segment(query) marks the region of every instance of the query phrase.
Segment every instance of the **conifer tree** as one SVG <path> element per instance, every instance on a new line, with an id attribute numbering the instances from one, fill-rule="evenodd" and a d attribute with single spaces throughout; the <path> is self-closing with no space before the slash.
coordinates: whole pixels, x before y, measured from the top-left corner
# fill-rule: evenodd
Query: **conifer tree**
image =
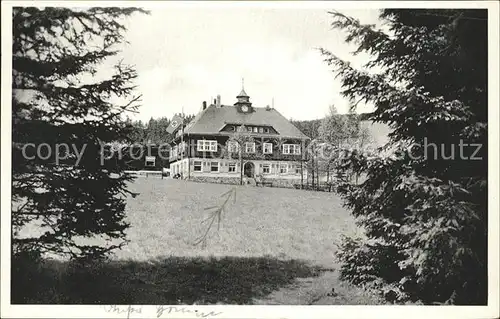
<path id="1" fill-rule="evenodd" d="M 127 183 L 132 178 L 124 173 L 121 161 L 109 161 L 103 166 L 101 160 L 101 145 L 108 143 L 127 140 L 130 124 L 124 117 L 138 107 L 139 96 L 132 96 L 134 88 L 132 82 L 137 75 L 133 67 L 119 63 L 102 79 L 97 72 L 109 58 L 116 56 L 124 39 L 124 19 L 140 9 L 130 8 L 95 8 L 85 9 L 17 7 L 13 9 L 12 138 L 12 241 L 14 257 L 25 252 L 39 257 L 46 253 L 68 256 L 72 258 L 98 258 L 123 245 L 128 224 L 125 220 L 125 198 L 128 194 Z M 36 148 L 42 152 L 37 157 Z"/>
<path id="2" fill-rule="evenodd" d="M 356 152 L 348 156 L 342 168 L 354 170 L 367 177 L 361 185 L 347 184 L 339 189 L 358 222 L 366 230 L 366 239 L 346 238 L 338 255 L 342 263 L 341 276 L 354 283 L 381 289 L 390 301 L 420 301 L 426 303 L 469 304 L 485 304 L 487 295 L 487 34 L 487 10 L 420 10 L 383 10 L 380 17 L 389 27 L 389 31 L 383 31 L 337 12 L 331 12 L 333 20 L 332 26 L 345 32 L 347 42 L 357 45 L 356 53 L 368 53 L 372 58 L 363 69 L 358 69 L 326 50 L 322 50 L 326 61 L 341 79 L 343 86 L 342 94 L 354 102 L 361 100 L 372 103 L 376 109 L 370 116 L 371 120 L 391 125 L 393 130 L 388 144 L 372 154 Z"/>

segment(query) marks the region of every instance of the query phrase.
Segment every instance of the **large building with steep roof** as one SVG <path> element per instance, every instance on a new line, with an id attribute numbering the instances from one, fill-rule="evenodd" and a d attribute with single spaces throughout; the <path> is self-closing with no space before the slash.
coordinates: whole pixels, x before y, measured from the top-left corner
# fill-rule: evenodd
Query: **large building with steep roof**
<path id="1" fill-rule="evenodd" d="M 245 182 L 264 180 L 280 186 L 290 186 L 294 184 L 299 184 L 306 179 L 305 160 L 306 153 L 305 149 L 308 138 L 287 119 L 275 109 L 270 107 L 257 107 L 253 106 L 248 95 L 243 88 L 237 96 L 237 101 L 232 105 L 221 105 L 220 95 L 209 107 L 204 101 L 202 109 L 186 127 L 178 131 L 172 143 L 172 152 L 170 153 L 171 171 L 173 175 L 179 174 L 185 179 L 203 181 L 239 184 L 242 175 Z"/>

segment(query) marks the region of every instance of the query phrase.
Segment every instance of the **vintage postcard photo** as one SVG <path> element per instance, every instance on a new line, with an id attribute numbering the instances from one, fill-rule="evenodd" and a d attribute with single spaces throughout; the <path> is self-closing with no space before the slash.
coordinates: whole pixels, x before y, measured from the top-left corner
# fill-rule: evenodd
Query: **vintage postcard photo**
<path id="1" fill-rule="evenodd" d="M 473 2 L 265 2 L 97 2 L 11 2 L 2 2 L 2 262 L 2 317 L 129 318 L 388 318 L 411 314 L 416 317 L 492 318 L 499 317 L 498 211 L 499 118 L 498 103 L 498 2 Z"/>

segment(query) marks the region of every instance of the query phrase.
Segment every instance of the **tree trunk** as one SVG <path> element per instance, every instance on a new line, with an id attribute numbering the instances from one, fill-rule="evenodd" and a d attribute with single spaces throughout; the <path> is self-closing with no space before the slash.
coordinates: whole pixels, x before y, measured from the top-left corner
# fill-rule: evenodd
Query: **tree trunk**
<path id="1" fill-rule="evenodd" d="M 302 158 L 300 163 L 301 167 L 301 189 L 303 189 L 303 176 L 304 178 L 303 173 L 303 161 Z"/>
<path id="2" fill-rule="evenodd" d="M 315 164 L 314 159 L 314 157 L 312 157 L 312 170 L 311 168 L 312 174 L 312 186 L 313 190 L 315 186 L 315 173 L 314 162 Z"/>
<path id="3" fill-rule="evenodd" d="M 240 162 L 240 185 L 243 185 L 243 159 L 241 147 L 240 148 L 239 156 Z"/>
<path id="4" fill-rule="evenodd" d="M 328 162 L 326 169 L 326 183 L 328 184 L 330 180 L 330 162 Z"/>
<path id="5" fill-rule="evenodd" d="M 319 173 L 319 163 L 316 163 L 316 174 L 317 184 L 318 188 L 320 186 Z"/>
<path id="6" fill-rule="evenodd" d="M 303 171 L 304 154 L 305 152 L 304 142 L 302 139 L 301 144 L 301 158 L 300 162 L 301 172 L 301 189 L 303 189 L 303 178 L 304 180 Z"/>

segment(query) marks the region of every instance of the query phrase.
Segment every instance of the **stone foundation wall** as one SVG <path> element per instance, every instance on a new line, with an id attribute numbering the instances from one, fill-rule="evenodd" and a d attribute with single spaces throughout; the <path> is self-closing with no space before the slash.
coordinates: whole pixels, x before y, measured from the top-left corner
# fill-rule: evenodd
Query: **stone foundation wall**
<path id="1" fill-rule="evenodd" d="M 238 185 L 240 184 L 240 178 L 238 177 L 228 177 L 208 176 L 191 176 L 188 181 L 207 183 L 227 184 Z"/>
<path id="2" fill-rule="evenodd" d="M 209 176 L 192 176 L 187 180 L 195 182 L 210 183 L 224 184 L 239 185 L 240 183 L 240 177 L 231 177 Z M 289 188 L 294 188 L 294 184 L 300 184 L 300 180 L 292 179 L 266 179 L 266 181 L 272 182 L 272 187 Z M 254 179 L 248 179 L 244 177 L 243 180 L 243 184 L 255 184 Z"/>
<path id="3" fill-rule="evenodd" d="M 270 180 L 273 184 L 273 187 L 292 188 L 294 188 L 294 184 L 300 184 L 301 182 L 299 178 L 299 180 L 293 179 L 270 179 L 269 182 Z"/>

